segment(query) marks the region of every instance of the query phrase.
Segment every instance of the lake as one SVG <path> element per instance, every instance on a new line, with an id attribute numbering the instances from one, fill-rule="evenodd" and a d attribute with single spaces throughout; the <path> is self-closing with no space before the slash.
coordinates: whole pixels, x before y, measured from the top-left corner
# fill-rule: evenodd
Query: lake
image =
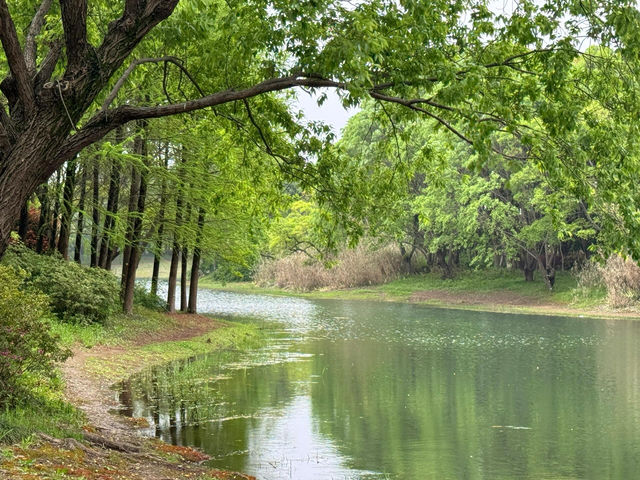
<path id="1" fill-rule="evenodd" d="M 137 374 L 120 386 L 117 393 L 125 414 L 148 419 L 151 426 L 146 433 L 172 443 L 199 447 L 212 456 L 211 466 L 250 473 L 261 479 L 636 479 L 640 470 L 640 322 L 488 313 L 442 309 L 412 304 L 335 300 L 313 300 L 199 290 L 199 310 L 243 321 L 259 321 L 268 336 L 264 347 L 250 352 L 222 352 L 177 362 Z"/>

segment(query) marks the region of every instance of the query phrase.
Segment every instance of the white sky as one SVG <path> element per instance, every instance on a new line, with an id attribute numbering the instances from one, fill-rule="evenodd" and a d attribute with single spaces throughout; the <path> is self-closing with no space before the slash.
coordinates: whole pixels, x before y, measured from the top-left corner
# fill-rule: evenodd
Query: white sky
<path id="1" fill-rule="evenodd" d="M 335 89 L 324 89 L 313 96 L 299 87 L 296 91 L 298 100 L 293 105 L 303 111 L 307 120 L 312 121 L 321 121 L 330 126 L 335 134 L 339 137 L 342 129 L 346 124 L 350 117 L 357 113 L 360 109 L 354 108 L 345 111 Z M 318 106 L 317 101 L 318 95 L 324 92 L 328 96 L 322 106 Z"/>

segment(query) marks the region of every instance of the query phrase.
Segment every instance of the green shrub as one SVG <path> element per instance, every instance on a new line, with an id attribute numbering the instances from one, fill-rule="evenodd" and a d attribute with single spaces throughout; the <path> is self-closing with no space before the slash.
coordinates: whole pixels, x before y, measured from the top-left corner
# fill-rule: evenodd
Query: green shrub
<path id="1" fill-rule="evenodd" d="M 32 291 L 25 291 L 20 289 L 23 279 L 20 274 L 5 266 L 0 266 L 0 406 L 4 407 L 18 404 L 28 399 L 32 390 L 45 380 L 55 378 L 54 363 L 65 360 L 70 355 L 69 351 L 60 347 L 57 342 L 57 338 L 51 334 L 45 317 L 48 312 L 46 295 Z"/>
<path id="2" fill-rule="evenodd" d="M 166 302 L 161 298 L 157 295 L 153 294 L 149 291 L 142 285 L 136 284 L 134 290 L 134 304 L 156 311 L 166 311 L 167 307 Z"/>
<path id="3" fill-rule="evenodd" d="M 74 262 L 68 262 L 59 257 L 38 254 L 21 245 L 12 245 L 7 252 L 2 262 L 13 267 L 27 272 L 26 284 L 44 293 L 49 297 L 52 311 L 62 320 L 77 323 L 103 322 L 113 313 L 119 309 L 119 287 L 116 278 L 110 273 L 101 269 L 83 267 Z"/>

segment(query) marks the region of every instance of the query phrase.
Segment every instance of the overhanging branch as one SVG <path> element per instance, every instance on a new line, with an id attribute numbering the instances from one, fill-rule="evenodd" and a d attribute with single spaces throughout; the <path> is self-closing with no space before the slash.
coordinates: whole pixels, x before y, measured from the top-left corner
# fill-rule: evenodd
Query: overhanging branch
<path id="1" fill-rule="evenodd" d="M 101 138 L 113 129 L 130 121 L 142 119 L 159 118 L 198 110 L 253 97 L 265 93 L 279 91 L 298 86 L 321 88 L 325 87 L 343 89 L 347 87 L 344 83 L 318 78 L 310 78 L 299 76 L 291 76 L 267 80 L 248 88 L 240 90 L 231 89 L 185 102 L 151 107 L 122 106 L 113 109 L 101 110 L 95 115 L 74 135 L 69 137 L 58 153 L 61 158 L 68 159 L 83 149 Z"/>

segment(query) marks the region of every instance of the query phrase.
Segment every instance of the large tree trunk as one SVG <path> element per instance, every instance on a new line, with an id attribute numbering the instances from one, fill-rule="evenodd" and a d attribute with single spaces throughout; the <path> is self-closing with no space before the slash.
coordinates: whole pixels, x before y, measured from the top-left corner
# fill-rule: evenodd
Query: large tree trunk
<path id="1" fill-rule="evenodd" d="M 73 211 L 73 196 L 76 180 L 76 168 L 77 160 L 73 159 L 68 162 L 65 175 L 65 181 L 63 191 L 62 212 L 60 226 L 60 233 L 57 248 L 65 260 L 68 260 L 69 241 L 71 230 L 71 222 Z"/>
<path id="2" fill-rule="evenodd" d="M 78 217 L 77 222 L 75 242 L 74 261 L 80 264 L 82 263 L 82 244 L 84 225 L 84 214 L 86 191 L 87 169 L 83 166 L 80 183 L 80 197 L 78 207 Z"/>
<path id="3" fill-rule="evenodd" d="M 199 274 L 199 269 L 201 257 L 201 243 L 205 219 L 205 212 L 204 208 L 200 207 L 198 217 L 198 228 L 193 255 L 189 291 L 189 302 L 187 311 L 190 313 L 197 313 L 197 298 Z"/>
<path id="4" fill-rule="evenodd" d="M 112 76 L 151 29 L 173 12 L 179 0 L 140 0 L 123 2 L 125 6 L 121 16 L 108 24 L 102 37 L 93 47 L 87 39 L 87 0 L 60 0 L 60 17 L 64 38 L 65 72 L 54 82 L 49 82 L 60 57 L 61 44 L 56 42 L 40 64 L 36 66 L 35 46 L 23 49 L 5 0 L 1 4 L 0 38 L 9 75 L 1 82 L 0 87 L 9 104 L 9 115 L 3 105 L 0 117 L 0 258 L 4 253 L 9 241 L 11 230 L 19 217 L 20 210 L 31 194 L 68 160 L 84 148 L 98 140 L 115 127 L 134 119 L 130 116 L 113 123 L 114 116 L 104 116 L 110 120 L 103 125 L 99 119 L 88 129 L 82 128 L 73 135 L 69 135 L 97 97 L 109 83 Z M 36 16 L 44 17 L 48 11 L 38 9 Z M 98 117 L 102 119 L 109 105 L 105 105 Z M 37 26 L 31 41 L 40 33 Z"/>
<path id="5" fill-rule="evenodd" d="M 62 30 L 64 43 L 56 41 L 48 45 L 38 38 L 49 8 L 39 8 L 26 37 L 24 51 L 6 0 L 0 0 L 0 40 L 4 52 L 6 77 L 0 83 L 0 89 L 7 101 L 9 114 L 4 107 L 0 109 L 0 257 L 5 253 L 11 231 L 19 217 L 20 210 L 31 194 L 68 160 L 119 126 L 131 121 L 181 114 L 299 86 L 344 88 L 344 83 L 300 74 L 268 79 L 244 89 L 224 90 L 194 100 L 153 106 L 137 106 L 128 104 L 111 107 L 127 77 L 137 65 L 147 62 L 161 63 L 167 59 L 141 59 L 131 64 L 109 93 L 104 90 L 112 83 L 112 78 L 135 48 L 156 25 L 171 15 L 179 0 L 124 0 L 122 14 L 98 32 L 99 37 L 89 43 L 87 23 L 88 0 L 60 0 L 59 16 L 55 21 L 56 29 Z M 102 93 L 105 99 L 101 107 L 93 116 L 78 124 Z M 92 253 L 92 265 L 97 263 L 97 240 Z M 50 50 L 36 54 L 37 44 Z M 55 69 L 63 64 L 64 73 Z M 35 59 L 42 59 L 38 66 Z"/>
<path id="6" fill-rule="evenodd" d="M 97 162 L 93 166 L 93 187 L 92 202 L 93 200 L 92 219 L 91 237 L 90 248 L 91 252 L 90 263 L 91 267 L 98 267 L 98 244 L 99 240 L 98 233 L 98 228 L 100 219 L 99 216 L 99 168 Z"/>

